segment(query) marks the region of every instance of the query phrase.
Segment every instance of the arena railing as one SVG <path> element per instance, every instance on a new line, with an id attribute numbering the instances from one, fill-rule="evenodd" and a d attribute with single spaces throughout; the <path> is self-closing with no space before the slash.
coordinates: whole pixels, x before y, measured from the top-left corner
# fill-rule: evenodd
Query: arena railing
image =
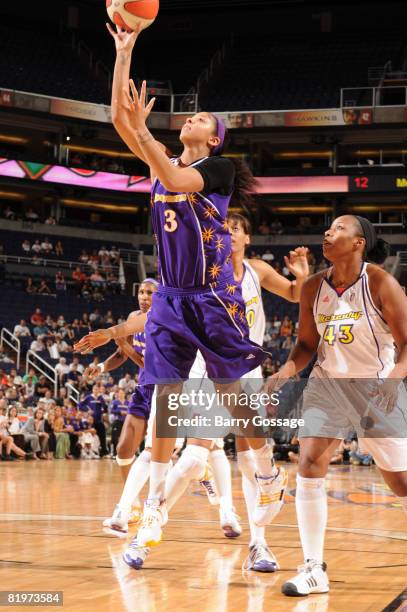
<path id="1" fill-rule="evenodd" d="M 26 373 L 28 374 L 30 367 L 39 372 L 44 376 L 50 381 L 51 381 L 54 387 L 54 396 L 57 397 L 58 391 L 58 375 L 55 368 L 52 367 L 52 366 L 36 353 L 30 349 L 27 353 L 26 358 Z"/>
<path id="2" fill-rule="evenodd" d="M 31 257 L 11 255 L 3 255 L 0 256 L 0 262 L 7 263 L 11 263 L 26 264 L 34 266 L 38 268 L 43 267 L 52 267 L 60 269 L 69 269 L 71 270 L 80 267 L 83 271 L 91 269 L 93 268 L 90 264 L 86 264 L 76 261 L 49 259 L 40 256 L 35 260 Z M 120 267 L 111 265 L 108 269 L 119 274 Z M 98 268 L 102 268 L 102 266 L 98 264 Z"/>
<path id="3" fill-rule="evenodd" d="M 11 348 L 12 350 L 16 352 L 16 366 L 18 371 L 20 366 L 21 352 L 21 343 L 18 337 L 8 330 L 7 328 L 3 327 L 1 331 L 0 344 L 1 348 L 3 348 L 3 344 L 5 344 Z"/>
<path id="4" fill-rule="evenodd" d="M 72 400 L 76 405 L 79 403 L 80 394 L 79 390 L 74 387 L 71 383 L 68 382 L 64 384 L 67 390 L 67 395 L 68 399 Z"/>

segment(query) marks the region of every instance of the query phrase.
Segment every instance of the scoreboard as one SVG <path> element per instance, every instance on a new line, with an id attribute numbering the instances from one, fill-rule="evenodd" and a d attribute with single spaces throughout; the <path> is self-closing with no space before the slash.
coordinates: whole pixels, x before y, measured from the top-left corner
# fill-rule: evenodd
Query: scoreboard
<path id="1" fill-rule="evenodd" d="M 398 175 L 367 175 L 349 176 L 349 192 L 355 193 L 372 192 L 405 192 L 407 195 L 407 174 L 402 174 Z"/>

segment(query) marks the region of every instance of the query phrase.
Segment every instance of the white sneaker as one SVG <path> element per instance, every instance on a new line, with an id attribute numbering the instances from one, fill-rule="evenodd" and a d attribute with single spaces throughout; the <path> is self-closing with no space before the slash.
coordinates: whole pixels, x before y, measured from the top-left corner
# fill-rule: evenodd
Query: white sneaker
<path id="1" fill-rule="evenodd" d="M 267 478 L 256 475 L 256 479 L 258 486 L 258 492 L 256 506 L 253 515 L 253 521 L 258 526 L 265 526 L 271 523 L 273 519 L 280 511 L 284 503 L 284 495 L 288 482 L 288 474 L 284 467 L 280 467 L 277 475 Z"/>
<path id="2" fill-rule="evenodd" d="M 137 540 L 140 547 L 149 547 L 158 545 L 161 541 L 162 537 L 162 527 L 168 522 L 168 514 L 165 501 L 159 502 L 161 501 L 155 499 L 153 500 L 147 500 L 144 505 L 144 509 L 139 530 L 137 534 Z"/>
<path id="3" fill-rule="evenodd" d="M 144 562 L 147 557 L 150 550 L 148 547 L 140 547 L 138 541 L 136 536 L 123 554 L 123 559 L 125 563 L 134 569 L 138 570 L 142 568 Z"/>
<path id="4" fill-rule="evenodd" d="M 288 596 L 306 596 L 315 593 L 325 593 L 329 591 L 329 580 L 326 571 L 326 563 L 319 564 L 314 560 L 309 560 L 304 565 L 299 567 L 297 576 L 286 582 L 282 586 L 282 593 Z"/>
<path id="5" fill-rule="evenodd" d="M 249 554 L 244 564 L 243 569 L 266 573 L 272 573 L 280 569 L 280 567 L 275 557 L 268 547 L 266 543 L 259 541 L 249 547 Z"/>
<path id="6" fill-rule="evenodd" d="M 209 502 L 213 505 L 219 505 L 219 499 L 217 493 L 215 482 L 213 476 L 212 470 L 209 464 L 207 462 L 205 470 L 205 474 L 199 482 L 206 492 Z"/>
<path id="7" fill-rule="evenodd" d="M 239 516 L 235 513 L 234 508 L 226 509 L 228 508 L 220 508 L 219 512 L 220 514 L 220 524 L 226 538 L 235 538 L 240 536 L 242 532 L 242 529 L 239 523 Z"/>
<path id="8" fill-rule="evenodd" d="M 97 453 L 93 452 L 92 451 L 90 458 L 94 460 L 100 460 L 100 456 Z"/>
<path id="9" fill-rule="evenodd" d="M 91 455 L 85 452 L 86 451 L 81 451 L 81 459 L 91 459 Z"/>
<path id="10" fill-rule="evenodd" d="M 106 519 L 103 523 L 103 527 L 110 531 L 115 535 L 119 534 L 127 534 L 128 530 L 128 514 L 123 512 L 119 506 L 120 505 L 116 505 L 115 509 L 111 518 Z"/>

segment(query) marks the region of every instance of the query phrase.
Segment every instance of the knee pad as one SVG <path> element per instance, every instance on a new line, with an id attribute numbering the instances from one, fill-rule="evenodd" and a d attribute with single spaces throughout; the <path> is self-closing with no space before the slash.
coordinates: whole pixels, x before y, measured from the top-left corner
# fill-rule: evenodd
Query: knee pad
<path id="1" fill-rule="evenodd" d="M 176 467 L 183 478 L 196 479 L 201 478 L 205 470 L 209 452 L 206 448 L 193 445 L 188 445 L 176 465 Z"/>
<path id="2" fill-rule="evenodd" d="M 237 462 L 240 473 L 250 480 L 254 480 L 256 471 L 256 465 L 253 454 L 251 450 L 245 451 L 239 451 L 237 454 Z"/>
<path id="3" fill-rule="evenodd" d="M 118 456 L 116 456 L 116 461 L 119 466 L 128 466 L 132 464 L 134 460 L 134 457 L 126 459 L 123 459 Z"/>

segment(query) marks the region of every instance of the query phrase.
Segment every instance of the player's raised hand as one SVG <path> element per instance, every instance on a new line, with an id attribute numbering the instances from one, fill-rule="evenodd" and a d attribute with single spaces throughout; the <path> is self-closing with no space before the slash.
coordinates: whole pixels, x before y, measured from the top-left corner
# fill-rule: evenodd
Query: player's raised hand
<path id="1" fill-rule="evenodd" d="M 92 351 L 93 349 L 106 344 L 112 339 L 111 333 L 109 329 L 100 329 L 102 330 L 97 330 L 85 336 L 78 342 L 74 346 L 74 351 L 78 352 L 82 354 L 86 354 Z"/>
<path id="2" fill-rule="evenodd" d="M 294 251 L 290 251 L 288 256 L 284 257 L 285 264 L 289 271 L 297 278 L 306 278 L 309 274 L 309 268 L 307 256 L 309 251 L 307 247 L 297 247 Z"/>
<path id="3" fill-rule="evenodd" d="M 267 379 L 262 390 L 264 393 L 270 394 L 278 392 L 290 378 L 293 378 L 296 374 L 296 369 L 295 364 L 292 360 L 288 360 L 280 369 L 280 370 L 268 378 Z"/>
<path id="4" fill-rule="evenodd" d="M 101 373 L 100 368 L 96 365 L 90 365 L 85 369 L 84 374 L 83 374 L 85 378 L 91 381 L 98 377 Z"/>
<path id="5" fill-rule="evenodd" d="M 128 109 L 130 110 L 130 114 L 129 119 L 132 125 L 136 130 L 141 131 L 146 128 L 146 121 L 152 110 L 156 98 L 154 97 L 146 104 L 146 81 L 143 81 L 141 86 L 140 93 L 138 93 L 133 80 L 130 79 L 129 84 L 131 95 L 127 89 L 124 89 L 124 93 L 126 97 Z"/>
<path id="6" fill-rule="evenodd" d="M 132 52 L 136 41 L 142 29 L 140 23 L 135 31 L 130 32 L 116 25 L 116 30 L 112 27 L 110 23 L 106 23 L 107 29 L 113 38 L 115 42 L 116 52 L 118 53 L 123 51 Z"/>

